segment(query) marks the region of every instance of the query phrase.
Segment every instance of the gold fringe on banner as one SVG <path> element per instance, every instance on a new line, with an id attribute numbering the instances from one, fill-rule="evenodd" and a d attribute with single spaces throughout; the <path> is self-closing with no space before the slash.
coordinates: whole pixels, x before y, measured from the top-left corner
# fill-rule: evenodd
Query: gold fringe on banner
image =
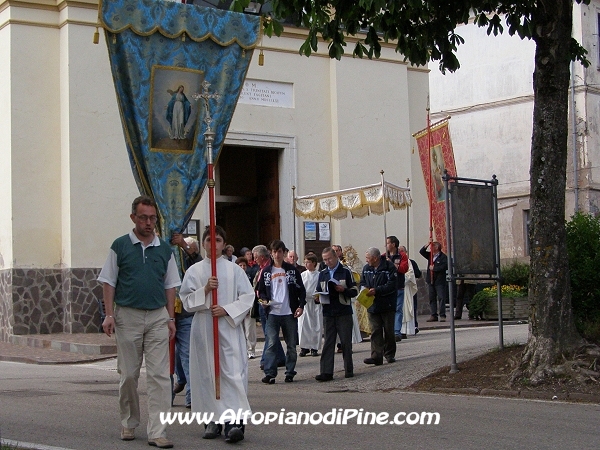
<path id="1" fill-rule="evenodd" d="M 439 120 L 441 121 L 436 122 L 429 127 L 417 132 L 412 135 L 415 139 L 419 139 L 421 137 L 427 134 L 427 131 L 432 132 L 446 125 L 446 123 L 451 117 L 452 116 L 448 116 L 443 119 Z"/>

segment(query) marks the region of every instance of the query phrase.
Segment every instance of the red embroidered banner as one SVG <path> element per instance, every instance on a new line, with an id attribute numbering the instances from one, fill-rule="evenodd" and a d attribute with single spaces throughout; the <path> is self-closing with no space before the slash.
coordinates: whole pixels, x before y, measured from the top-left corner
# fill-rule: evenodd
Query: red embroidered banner
<path id="1" fill-rule="evenodd" d="M 416 134 L 414 136 L 417 142 L 420 160 L 428 196 L 433 225 L 433 239 L 441 243 L 443 251 L 447 253 L 446 230 L 445 197 L 443 176 L 446 169 L 451 176 L 457 176 L 455 163 L 447 118 Z"/>

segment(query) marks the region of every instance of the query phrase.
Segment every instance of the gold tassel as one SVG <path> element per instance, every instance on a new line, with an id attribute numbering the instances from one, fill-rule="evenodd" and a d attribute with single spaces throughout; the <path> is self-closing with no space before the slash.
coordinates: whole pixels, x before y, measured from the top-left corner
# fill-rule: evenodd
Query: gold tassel
<path id="1" fill-rule="evenodd" d="M 182 41 L 185 42 L 186 38 L 185 32 L 183 32 L 182 35 Z"/>
<path id="2" fill-rule="evenodd" d="M 262 46 L 264 33 L 263 32 L 263 25 L 264 27 L 263 21 L 266 19 L 262 16 L 261 15 L 260 22 L 259 34 L 260 36 L 260 42 L 259 46 L 260 50 L 258 61 L 258 65 L 260 66 L 264 66 L 264 57 L 263 50 Z"/>
<path id="3" fill-rule="evenodd" d="M 93 36 L 93 44 L 98 44 L 99 42 L 99 33 L 98 28 L 97 26 Z"/>
<path id="4" fill-rule="evenodd" d="M 242 54 L 242 58 L 245 58 L 246 54 L 245 49 L 243 49 Z"/>
<path id="5" fill-rule="evenodd" d="M 113 34 L 112 39 L 112 43 L 115 44 L 116 44 L 116 34 Z"/>

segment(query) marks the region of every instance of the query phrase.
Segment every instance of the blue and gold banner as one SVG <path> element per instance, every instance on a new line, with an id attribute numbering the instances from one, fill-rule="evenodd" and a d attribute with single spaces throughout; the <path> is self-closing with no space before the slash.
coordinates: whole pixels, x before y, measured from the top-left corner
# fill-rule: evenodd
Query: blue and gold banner
<path id="1" fill-rule="evenodd" d="M 161 237 L 169 240 L 172 233 L 180 233 L 188 222 L 199 200 L 207 181 L 207 165 L 204 141 L 207 115 L 212 118 L 211 127 L 214 132 L 213 157 L 216 162 L 238 100 L 253 52 L 259 38 L 260 17 L 216 9 L 157 0 L 102 0 L 100 4 L 100 22 L 104 29 L 126 143 L 134 176 L 140 192 L 154 197 L 159 207 Z M 204 89 L 211 94 L 218 94 L 218 98 L 199 98 Z"/>

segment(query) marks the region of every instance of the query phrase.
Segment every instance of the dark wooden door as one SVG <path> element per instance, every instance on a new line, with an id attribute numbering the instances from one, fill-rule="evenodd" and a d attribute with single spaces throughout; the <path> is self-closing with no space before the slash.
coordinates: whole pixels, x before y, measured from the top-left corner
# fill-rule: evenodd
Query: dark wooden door
<path id="1" fill-rule="evenodd" d="M 280 223 L 279 198 L 279 155 L 280 151 L 277 149 L 260 149 L 257 154 L 258 196 L 258 204 L 259 238 L 260 242 L 266 245 L 273 239 L 279 239 L 281 234 Z"/>

